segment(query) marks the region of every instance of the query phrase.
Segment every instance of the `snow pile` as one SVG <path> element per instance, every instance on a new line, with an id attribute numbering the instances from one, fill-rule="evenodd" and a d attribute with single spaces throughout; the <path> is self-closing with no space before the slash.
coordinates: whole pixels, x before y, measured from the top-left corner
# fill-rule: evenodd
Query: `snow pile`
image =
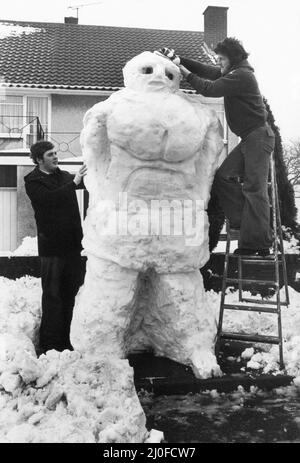
<path id="1" fill-rule="evenodd" d="M 38 254 L 38 250 L 37 237 L 32 237 L 28 236 L 23 239 L 22 243 L 16 250 L 11 253 L 11 256 L 37 256 Z"/>
<path id="2" fill-rule="evenodd" d="M 97 442 L 118 442 L 123 443 L 162 440 L 161 433 L 148 434 L 145 427 L 145 416 L 135 391 L 133 380 L 133 371 L 127 360 L 113 359 L 108 354 L 96 359 L 91 356 L 81 357 L 80 353 L 67 351 L 61 352 L 51 351 L 37 358 L 34 347 L 37 342 L 37 334 L 40 321 L 40 303 L 41 293 L 40 280 L 32 277 L 24 277 L 14 281 L 0 277 L 0 442 L 76 442 L 80 443 Z M 300 294 L 289 287 L 291 303 L 290 308 L 282 308 L 282 316 L 284 341 L 284 357 L 287 373 L 295 376 L 294 385 L 289 391 L 300 388 Z M 231 311 L 226 311 L 224 322 L 224 330 L 269 334 L 276 334 L 276 315 Z M 279 373 L 278 356 L 278 347 L 261 344 L 244 350 L 242 357 L 248 360 L 248 368 L 260 369 L 265 373 L 272 372 Z M 209 309 L 217 316 L 220 300 L 220 294 L 211 291 L 206 293 Z M 237 292 L 228 291 L 226 302 L 231 303 L 237 302 Z M 277 394 L 284 393 L 282 387 Z"/>
<path id="3" fill-rule="evenodd" d="M 0 362 L 6 358 L 12 358 L 12 353 L 5 352 L 8 344 L 16 351 L 19 350 L 15 347 L 20 343 L 26 344 L 26 349 L 33 353 L 34 347 L 38 342 L 38 332 L 40 324 L 41 312 L 41 284 L 39 279 L 27 276 L 14 280 L 10 280 L 0 276 L 0 292 L 1 296 L 0 301 Z M 7 344 L 6 339 L 10 339 L 14 341 Z"/>
<path id="4" fill-rule="evenodd" d="M 14 281 L 1 277 L 0 283 L 0 442 L 22 442 L 141 442 L 148 437 L 145 425 L 145 416 L 136 394 L 133 379 L 133 371 L 126 360 L 112 359 L 110 355 L 99 359 L 86 357 L 82 358 L 78 352 L 65 351 L 61 353 L 53 350 L 37 359 L 34 346 L 37 345 L 40 320 L 40 309 L 41 291 L 40 280 L 32 277 L 24 277 Z"/>
<path id="5" fill-rule="evenodd" d="M 127 360 L 104 358 L 100 360 L 81 358 L 79 353 L 66 350 L 62 353 L 52 350 L 38 359 L 31 353 L 22 354 L 11 366 L 10 372 L 1 373 L 0 382 L 6 393 L 0 395 L 0 441 L 12 443 L 94 443 L 115 442 L 122 443 L 143 442 L 147 436 L 145 425 L 145 416 L 135 391 L 132 371 Z"/>
<path id="6" fill-rule="evenodd" d="M 284 361 L 287 374 L 294 376 L 300 376 L 300 295 L 293 288 L 289 287 L 290 303 L 289 307 L 282 307 L 282 326 L 284 343 L 283 348 Z M 277 318 L 276 314 L 272 314 L 225 310 L 224 321 L 223 327 L 224 331 L 241 332 L 256 334 L 271 335 L 277 335 Z M 249 348 L 243 352 L 242 357 L 249 359 L 247 367 L 255 370 L 262 369 L 263 373 L 279 372 L 279 349 L 277 345 L 261 344 L 256 344 L 255 349 Z M 227 290 L 226 303 L 230 304 L 234 304 L 238 303 L 238 293 Z M 211 305 L 219 304 L 219 294 L 210 291 L 207 294 Z M 285 295 L 284 288 L 281 289 L 281 300 L 285 300 Z M 251 297 L 250 293 L 244 292 L 244 297 Z"/>

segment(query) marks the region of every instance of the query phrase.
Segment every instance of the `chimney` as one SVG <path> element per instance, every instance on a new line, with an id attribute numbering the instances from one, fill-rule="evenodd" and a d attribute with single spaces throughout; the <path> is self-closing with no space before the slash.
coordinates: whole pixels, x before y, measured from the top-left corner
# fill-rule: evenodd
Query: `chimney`
<path id="1" fill-rule="evenodd" d="M 64 23 L 67 24 L 78 24 L 78 19 L 79 18 L 70 16 L 68 17 L 64 17 Z"/>
<path id="2" fill-rule="evenodd" d="M 227 13 L 228 7 L 208 6 L 203 13 L 204 17 L 204 40 L 207 45 L 212 51 L 220 40 L 221 41 L 227 37 Z"/>

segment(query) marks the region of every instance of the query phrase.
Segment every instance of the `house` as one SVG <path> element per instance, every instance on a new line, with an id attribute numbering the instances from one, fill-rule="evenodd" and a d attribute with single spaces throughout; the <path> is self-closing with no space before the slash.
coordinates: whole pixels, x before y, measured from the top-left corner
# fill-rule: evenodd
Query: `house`
<path id="1" fill-rule="evenodd" d="M 29 146 L 38 139 L 44 138 L 50 140 L 55 144 L 62 164 L 75 166 L 81 153 L 79 139 L 84 114 L 94 104 L 107 98 L 113 92 L 123 87 L 122 68 L 129 59 L 145 50 L 154 50 L 163 46 L 169 46 L 175 49 L 178 54 L 211 64 L 216 64 L 212 48 L 227 35 L 227 8 L 208 6 L 204 12 L 204 32 L 79 25 L 77 18 L 65 18 L 65 23 L 50 23 L 11 21 L 0 21 L 0 224 L 0 251 L 13 250 L 17 247 L 25 236 L 36 236 L 36 231 L 32 208 L 24 190 L 23 176 L 34 167 L 29 157 Z M 203 98 L 203 102 L 216 109 L 225 130 L 226 151 L 236 145 L 237 139 L 227 128 L 224 115 L 223 99 Z M 184 91 L 194 93 L 188 84 L 183 84 Z"/>

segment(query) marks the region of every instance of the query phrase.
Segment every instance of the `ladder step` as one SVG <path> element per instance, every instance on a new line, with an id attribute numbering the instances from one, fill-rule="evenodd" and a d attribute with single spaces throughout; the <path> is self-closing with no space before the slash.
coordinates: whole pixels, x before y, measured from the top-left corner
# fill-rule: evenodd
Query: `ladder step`
<path id="1" fill-rule="evenodd" d="M 247 259 L 242 259 L 242 263 L 251 264 L 256 264 L 270 265 L 270 264 L 274 265 L 276 262 L 276 260 L 274 258 L 270 259 L 266 259 L 262 260 L 263 258 L 260 261 L 256 256 L 256 259 L 252 259 L 246 258 Z M 278 263 L 280 264 L 283 262 L 280 260 L 278 260 Z"/>
<path id="2" fill-rule="evenodd" d="M 277 308 L 265 307 L 252 306 L 240 305 L 224 304 L 224 309 L 235 310 L 249 311 L 256 312 L 261 312 L 278 314 L 278 312 Z"/>
<path id="3" fill-rule="evenodd" d="M 229 257 L 236 258 L 237 258 L 241 257 L 241 261 L 244 263 L 244 262 L 255 263 L 264 263 L 262 264 L 269 263 L 273 263 L 272 264 L 276 262 L 275 256 L 276 255 L 272 254 L 268 256 L 259 256 L 255 255 L 251 256 L 252 255 L 246 256 L 242 256 L 232 253 L 228 253 Z M 282 260 L 280 259 L 281 255 L 278 255 L 278 262 L 282 264 Z"/>
<path id="4" fill-rule="evenodd" d="M 230 278 L 226 278 L 226 281 L 230 283 L 238 283 L 251 284 L 270 285 L 275 286 L 273 287 L 278 287 L 278 283 L 273 281 L 267 280 L 260 280 L 244 279 Z"/>
<path id="5" fill-rule="evenodd" d="M 242 297 L 241 302 L 246 302 L 258 304 L 267 305 L 276 305 L 276 301 L 270 301 L 259 299 L 243 298 Z M 288 305 L 286 301 L 280 301 L 280 305 L 282 306 L 286 306 Z"/>
<path id="6" fill-rule="evenodd" d="M 253 334 L 247 334 L 228 332 L 224 332 L 220 334 L 221 339 L 232 340 L 237 340 L 247 342 L 257 342 L 273 344 L 279 344 L 281 339 L 277 336 L 269 336 Z"/>

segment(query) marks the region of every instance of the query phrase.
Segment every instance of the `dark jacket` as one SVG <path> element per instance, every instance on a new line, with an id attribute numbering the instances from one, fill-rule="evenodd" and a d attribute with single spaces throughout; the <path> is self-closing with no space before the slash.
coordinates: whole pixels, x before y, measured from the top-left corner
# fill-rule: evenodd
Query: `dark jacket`
<path id="1" fill-rule="evenodd" d="M 226 74 L 222 75 L 219 67 L 202 64 L 196 61 L 183 58 L 180 58 L 182 65 L 192 72 L 187 78 L 187 80 L 197 92 L 207 97 L 224 97 L 224 105 L 227 122 L 233 133 L 244 139 L 251 132 L 257 128 L 263 126 L 267 119 L 267 112 L 254 74 L 254 70 L 249 64 L 247 60 L 242 61 L 239 65 L 233 66 Z"/>
<path id="2" fill-rule="evenodd" d="M 59 256 L 63 257 L 71 255 L 79 254 L 81 250 L 82 230 L 79 209 L 75 190 L 78 188 L 73 181 L 74 176 L 69 173 L 58 168 L 51 174 L 46 174 L 37 167 L 34 170 L 24 177 L 26 191 L 31 201 L 34 210 L 37 227 L 38 237 L 38 248 L 40 256 Z"/>

